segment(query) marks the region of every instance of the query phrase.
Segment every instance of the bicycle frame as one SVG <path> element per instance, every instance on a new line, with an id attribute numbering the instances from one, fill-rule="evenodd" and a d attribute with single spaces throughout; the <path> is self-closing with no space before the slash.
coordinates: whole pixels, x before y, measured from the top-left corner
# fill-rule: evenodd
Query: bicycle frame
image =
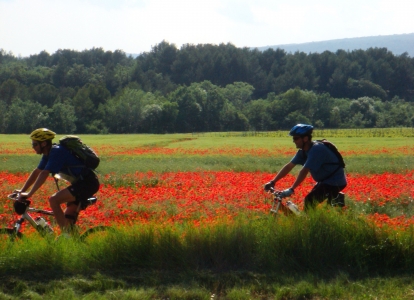
<path id="1" fill-rule="evenodd" d="M 54 231 L 52 227 L 48 224 L 44 227 L 31 216 L 30 213 L 39 213 L 45 215 L 53 216 L 55 214 L 51 211 L 40 209 L 30 207 L 30 203 L 26 209 L 26 210 L 21 216 L 15 223 L 14 226 L 14 230 L 16 234 L 20 231 L 22 224 L 27 220 L 31 226 L 33 226 L 37 231 L 43 235 L 46 233 L 53 233 Z M 12 194 L 8 196 L 8 198 L 14 201 L 18 201 L 15 199 L 17 198 L 17 194 Z"/>
<path id="2" fill-rule="evenodd" d="M 12 242 L 17 238 L 22 238 L 23 234 L 21 231 L 22 224 L 27 220 L 31 226 L 32 226 L 40 233 L 42 237 L 55 237 L 55 233 L 52 227 L 41 217 L 33 218 L 30 213 L 38 213 L 44 215 L 52 216 L 54 215 L 53 211 L 34 208 L 30 207 L 31 201 L 26 198 L 27 202 L 22 204 L 26 206 L 20 212 L 21 206 L 18 212 L 16 210 L 16 206 L 13 205 L 15 212 L 19 214 L 20 218 L 15 222 L 13 228 L 0 228 L 0 235 L 7 234 Z M 102 226 L 96 226 L 88 229 L 82 233 L 79 232 L 77 226 L 73 225 L 70 232 L 70 236 L 75 237 L 77 241 L 84 242 L 88 242 L 89 237 L 104 232 L 116 232 L 116 230 L 110 226 L 100 225 Z M 16 203 L 18 197 L 18 193 L 14 193 L 7 196 Z M 89 205 L 95 204 L 97 201 L 97 197 L 91 197 L 87 199 Z M 79 203 L 77 211 L 78 212 L 84 208 L 84 203 Z"/>
<path id="3" fill-rule="evenodd" d="M 276 214 L 279 210 L 279 209 L 282 204 L 282 198 L 277 191 L 273 190 L 271 193 L 274 197 L 273 196 L 273 201 L 272 206 L 270 210 L 271 213 L 275 213 Z"/>
<path id="4" fill-rule="evenodd" d="M 18 220 L 14 224 L 13 230 L 16 235 L 20 233 L 21 225 L 27 220 L 31 226 L 33 226 L 43 237 L 47 234 L 53 235 L 54 231 L 50 224 L 47 224 L 43 226 L 40 223 L 36 217 L 36 219 L 31 216 L 30 213 L 39 213 L 43 215 L 54 216 L 53 211 L 46 210 L 34 208 L 30 207 L 30 201 L 25 211 Z M 16 202 L 17 194 L 11 194 L 7 197 Z M 87 200 L 91 203 L 89 204 L 93 204 L 97 201 L 97 197 L 92 197 Z M 78 212 L 81 207 L 81 202 L 78 206 Z"/>
<path id="5" fill-rule="evenodd" d="M 273 188 L 271 188 L 267 191 L 270 193 L 274 196 L 272 206 L 270 210 L 271 213 L 276 214 L 280 211 L 281 211 L 286 215 L 294 214 L 299 215 L 301 215 L 301 213 L 295 204 L 291 201 L 287 201 L 285 205 L 283 202 L 283 198 L 280 191 L 277 191 Z M 339 192 L 337 196 L 336 197 L 332 199 L 328 199 L 328 205 L 341 208 L 345 206 L 345 195 L 343 192 Z"/>
<path id="6" fill-rule="evenodd" d="M 276 191 L 274 188 L 270 188 L 268 192 L 269 192 L 273 195 L 273 199 L 272 208 L 271 206 L 270 212 L 276 215 L 279 211 L 286 215 L 290 215 L 294 214 L 296 215 L 300 215 L 300 212 L 297 207 L 293 202 L 289 201 L 287 201 L 285 205 L 283 202 L 283 198 L 280 191 Z"/>

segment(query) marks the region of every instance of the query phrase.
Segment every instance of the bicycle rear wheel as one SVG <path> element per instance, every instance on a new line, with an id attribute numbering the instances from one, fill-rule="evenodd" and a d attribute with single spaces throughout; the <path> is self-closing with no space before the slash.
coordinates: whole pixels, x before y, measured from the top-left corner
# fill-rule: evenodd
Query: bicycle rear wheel
<path id="1" fill-rule="evenodd" d="M 94 239 L 98 238 L 101 239 L 106 237 L 107 235 L 115 232 L 115 228 L 108 226 L 97 226 L 89 229 L 82 234 L 80 235 L 79 240 L 83 242 L 87 242 Z"/>
<path id="2" fill-rule="evenodd" d="M 21 239 L 23 235 L 19 232 L 16 233 L 14 229 L 12 228 L 0 228 L 0 245 L 4 245 L 9 241 L 13 242 L 14 241 L 17 239 Z"/>

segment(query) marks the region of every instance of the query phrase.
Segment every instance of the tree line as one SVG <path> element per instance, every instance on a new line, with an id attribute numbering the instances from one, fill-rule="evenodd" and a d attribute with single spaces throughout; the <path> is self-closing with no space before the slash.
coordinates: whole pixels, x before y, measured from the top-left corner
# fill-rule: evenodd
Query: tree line
<path id="1" fill-rule="evenodd" d="M 101 48 L 79 51 L 64 49 L 51 54 L 45 51 L 23 58 L 15 56 L 0 49 L 0 133 L 27 133 L 38 127 L 49 127 L 60 133 L 158 133 L 220 131 L 275 130 L 290 128 L 295 123 L 311 123 L 320 128 L 357 128 L 414 126 L 414 60 L 406 54 L 395 56 L 385 48 L 371 48 L 367 50 L 324 52 L 320 54 L 299 52 L 287 53 L 282 49 L 260 51 L 256 49 L 238 48 L 231 44 L 212 45 L 208 44 L 184 45 L 179 49 L 173 44 L 163 41 L 148 51 L 134 57 L 122 51 L 105 51 Z"/>

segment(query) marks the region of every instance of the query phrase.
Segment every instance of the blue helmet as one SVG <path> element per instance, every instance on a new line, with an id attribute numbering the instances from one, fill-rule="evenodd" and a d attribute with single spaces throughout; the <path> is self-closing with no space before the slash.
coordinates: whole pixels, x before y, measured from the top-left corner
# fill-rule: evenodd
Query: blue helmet
<path id="1" fill-rule="evenodd" d="M 313 128 L 313 126 L 312 125 L 302 124 L 297 124 L 290 130 L 289 135 L 292 136 L 304 136 L 312 134 Z"/>

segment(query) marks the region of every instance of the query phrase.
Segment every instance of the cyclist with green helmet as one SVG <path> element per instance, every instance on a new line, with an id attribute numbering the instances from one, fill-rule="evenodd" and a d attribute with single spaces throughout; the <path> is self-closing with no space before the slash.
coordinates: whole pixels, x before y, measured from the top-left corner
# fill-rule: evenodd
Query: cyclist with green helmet
<path id="1" fill-rule="evenodd" d="M 54 175 L 58 174 L 68 180 L 71 184 L 67 187 L 58 191 L 49 198 L 49 202 L 54 214 L 56 221 L 62 230 L 69 229 L 77 220 L 79 209 L 85 209 L 87 206 L 87 199 L 93 196 L 99 189 L 100 184 L 95 173 L 85 167 L 81 161 L 77 158 L 66 148 L 52 143 L 56 133 L 46 128 L 40 128 L 33 131 L 30 135 L 32 142 L 32 146 L 36 153 L 42 156 L 39 164 L 32 172 L 20 190 L 15 190 L 19 195 L 19 199 L 31 198 L 39 189 L 44 183 L 50 174 Z M 67 206 L 64 213 L 61 207 L 65 202 Z"/>
<path id="2" fill-rule="evenodd" d="M 303 182 L 309 173 L 317 183 L 307 196 L 305 197 L 304 208 L 306 210 L 317 205 L 327 199 L 329 204 L 333 205 L 344 206 L 344 195 L 340 192 L 346 187 L 347 181 L 343 167 L 338 167 L 339 161 L 336 155 L 327 147 L 321 143 L 316 142 L 312 142 L 313 125 L 297 124 L 290 130 L 289 135 L 292 136 L 297 149 L 299 149 L 291 161 L 282 168 L 273 179 L 264 185 L 264 189 L 268 190 L 276 184 L 280 180 L 286 176 L 298 164 L 303 166 L 292 186 L 282 192 L 282 197 L 287 197 L 293 194 L 295 189 Z"/>

